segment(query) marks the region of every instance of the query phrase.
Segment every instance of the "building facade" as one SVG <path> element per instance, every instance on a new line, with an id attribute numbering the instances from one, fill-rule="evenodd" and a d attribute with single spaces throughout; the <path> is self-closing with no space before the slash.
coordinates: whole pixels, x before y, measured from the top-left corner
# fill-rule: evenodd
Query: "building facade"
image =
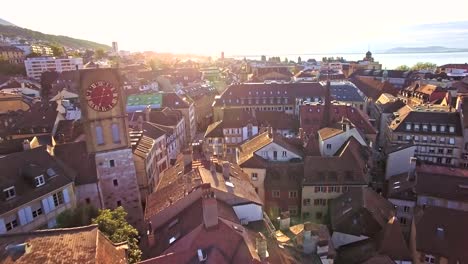
<path id="1" fill-rule="evenodd" d="M 27 76 L 36 80 L 40 80 L 42 73 L 46 71 L 57 71 L 55 72 L 71 71 L 83 68 L 83 58 L 66 58 L 44 57 L 35 57 L 33 58 L 29 58 L 24 61 Z"/>
<path id="2" fill-rule="evenodd" d="M 2 189 L 3 197 L 0 202 L 0 234 L 20 232 L 28 232 L 36 229 L 45 228 L 52 228 L 56 226 L 56 217 L 62 212 L 67 209 L 71 209 L 76 206 L 74 186 L 71 175 L 66 172 L 54 159 L 46 150 L 45 146 L 32 149 L 28 149 L 24 151 L 8 155 L 0 159 L 0 165 L 3 169 L 0 178 L 0 188 Z"/>

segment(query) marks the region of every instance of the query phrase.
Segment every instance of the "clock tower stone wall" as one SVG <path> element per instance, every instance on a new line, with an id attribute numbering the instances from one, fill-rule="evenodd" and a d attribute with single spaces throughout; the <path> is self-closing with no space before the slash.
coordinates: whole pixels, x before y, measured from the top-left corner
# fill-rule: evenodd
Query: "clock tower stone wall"
<path id="1" fill-rule="evenodd" d="M 123 206 L 128 214 L 127 218 L 129 222 L 141 231 L 143 227 L 143 210 L 137 180 L 135 167 L 133 159 L 133 155 L 130 143 L 124 98 L 119 74 L 116 69 L 93 69 L 89 70 L 80 70 L 80 92 L 79 94 L 82 111 L 82 120 L 86 138 L 86 145 L 88 153 L 94 153 L 98 178 L 99 188 L 101 192 L 102 202 L 105 208 L 114 209 L 119 206 Z M 90 90 L 97 86 L 93 84 L 106 82 L 106 87 L 112 87 L 113 93 L 117 101 L 115 105 L 99 108 L 94 103 L 90 103 Z"/>

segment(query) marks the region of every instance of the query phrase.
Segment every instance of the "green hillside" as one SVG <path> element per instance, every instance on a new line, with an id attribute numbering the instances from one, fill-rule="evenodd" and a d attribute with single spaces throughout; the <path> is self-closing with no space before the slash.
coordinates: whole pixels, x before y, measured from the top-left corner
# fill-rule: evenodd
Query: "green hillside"
<path id="1" fill-rule="evenodd" d="M 6 37 L 19 37 L 23 38 L 27 40 L 35 40 L 58 44 L 64 46 L 77 49 L 79 48 L 90 49 L 100 49 L 109 50 L 110 46 L 90 41 L 63 36 L 46 34 L 36 31 L 14 26 L 8 26 L 0 24 L 0 34 Z"/>

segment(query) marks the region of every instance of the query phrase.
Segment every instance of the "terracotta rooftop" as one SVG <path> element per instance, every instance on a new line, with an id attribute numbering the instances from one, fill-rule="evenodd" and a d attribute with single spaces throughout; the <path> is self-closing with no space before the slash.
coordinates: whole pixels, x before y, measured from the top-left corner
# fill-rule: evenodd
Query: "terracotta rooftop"
<path id="1" fill-rule="evenodd" d="M 267 131 L 265 131 L 246 141 L 241 145 L 239 147 L 240 155 L 239 153 L 239 158 L 237 163 L 241 166 L 250 159 L 255 158 L 262 158 L 254 153 L 273 142 L 298 155 L 301 156 L 303 155 L 301 150 L 295 145 L 291 144 L 284 139 L 281 135 L 275 133 L 271 134 Z"/>
<path id="2" fill-rule="evenodd" d="M 51 133 L 53 127 L 58 113 L 56 112 L 57 104 L 54 102 L 50 102 L 46 103 L 40 102 L 32 104 L 28 111 L 18 110 L 19 111 L 10 112 L 0 117 L 0 132 L 3 128 L 8 134 L 32 134 Z"/>
<path id="3" fill-rule="evenodd" d="M 459 168 L 453 168 L 439 166 L 427 165 L 424 164 L 416 168 L 417 180 L 415 184 L 415 191 L 417 195 L 423 195 L 458 201 L 468 202 L 468 173 L 466 170 Z M 445 184 L 440 184 L 442 182 Z"/>
<path id="4" fill-rule="evenodd" d="M 430 255 L 442 256 L 448 259 L 448 263 L 463 263 L 468 262 L 468 252 L 465 247 L 468 243 L 468 228 L 466 228 L 466 224 L 468 221 L 468 212 L 440 207 L 426 207 L 426 208 L 415 213 L 414 221 L 415 225 L 415 234 L 416 250 Z"/>
<path id="5" fill-rule="evenodd" d="M 333 137 L 342 133 L 344 133 L 345 132 L 341 129 L 334 128 L 330 127 L 326 127 L 324 128 L 323 128 L 318 131 L 319 137 L 323 140 L 325 140 Z"/>
<path id="6" fill-rule="evenodd" d="M 110 264 L 127 263 L 127 259 L 125 250 L 126 244 L 114 244 L 99 231 L 97 225 L 63 229 L 53 229 L 34 231 L 27 233 L 21 233 L 4 235 L 0 235 L 0 262 L 7 264 L 12 264 L 53 263 L 79 263 L 88 264 L 95 263 Z M 7 246 L 17 245 L 26 243 L 26 247 L 25 252 L 15 251 L 6 249 Z"/>
<path id="7" fill-rule="evenodd" d="M 383 93 L 388 93 L 393 95 L 397 95 L 398 93 L 398 89 L 397 89 L 391 84 L 387 81 L 383 82 L 372 77 L 356 76 L 350 80 L 368 97 L 374 99 L 372 100 L 377 100 L 379 96 Z"/>
<path id="8" fill-rule="evenodd" d="M 331 224 L 333 231 L 355 235 L 364 235 L 370 237 L 377 235 L 386 225 L 391 218 L 395 215 L 395 211 L 394 207 L 391 203 L 371 189 L 358 187 L 359 188 L 350 188 L 350 190 L 334 200 L 332 200 L 330 208 Z"/>
<path id="9" fill-rule="evenodd" d="M 368 182 L 366 167 L 368 155 L 366 150 L 354 137 L 350 137 L 343 145 L 343 147 L 333 156 L 328 157 L 316 156 L 306 156 L 304 163 L 304 185 L 316 185 L 339 184 L 363 185 Z"/>
<path id="10" fill-rule="evenodd" d="M 288 104 L 294 104 L 295 98 L 316 97 L 323 97 L 325 93 L 325 90 L 321 84 L 317 82 L 302 82 L 298 83 L 273 83 L 269 84 L 263 83 L 252 83 L 234 84 L 230 86 L 223 92 L 219 98 L 215 100 L 214 106 L 231 105 L 242 105 L 241 99 L 254 98 L 252 99 L 268 98 L 273 97 L 288 98 Z M 248 102 L 244 102 L 245 105 L 248 105 Z M 259 104 L 264 101 L 259 100 Z"/>
<path id="11" fill-rule="evenodd" d="M 366 135 L 373 135 L 377 133 L 376 129 L 372 125 L 369 121 L 370 118 L 364 113 L 358 109 L 349 105 L 336 103 L 331 105 L 330 110 L 330 123 L 336 123 L 342 121 L 343 118 L 350 120 L 357 129 L 362 133 Z M 301 105 L 299 110 L 300 112 L 300 125 L 304 130 L 308 134 L 317 132 L 321 127 L 322 121 L 324 117 L 324 113 L 325 108 L 323 104 L 313 104 L 309 105 Z"/>
<path id="12" fill-rule="evenodd" d="M 15 186 L 15 194 L 14 198 L 7 200 L 3 193 L 0 202 L 0 215 L 16 208 L 33 200 L 41 197 L 69 184 L 73 182 L 74 175 L 65 170 L 47 151 L 46 146 L 42 146 L 29 150 L 11 154 L 6 156 L 0 157 L 0 168 L 2 168 L 2 172 L 0 175 L 0 190 Z M 44 175 L 45 186 L 35 187 L 35 176 Z"/>

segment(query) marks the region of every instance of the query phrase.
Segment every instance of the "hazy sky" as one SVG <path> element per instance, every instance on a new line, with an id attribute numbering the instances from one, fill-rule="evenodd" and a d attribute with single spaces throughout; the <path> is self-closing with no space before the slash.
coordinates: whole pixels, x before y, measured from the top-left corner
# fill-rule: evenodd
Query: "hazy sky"
<path id="1" fill-rule="evenodd" d="M 24 0 L 19 3 L 14 1 L 1 1 L 0 17 L 19 26 L 47 33 L 64 35 L 109 44 L 113 41 L 118 41 L 120 49 L 135 51 L 152 50 L 160 52 L 196 53 L 216 55 L 223 51 L 228 55 L 241 54 L 271 54 L 333 52 L 361 52 L 367 50 L 368 44 L 373 51 L 404 45 L 441 45 L 440 40 L 434 40 L 429 36 L 434 35 L 446 40 L 445 34 L 453 30 L 462 35 L 457 41 L 450 42 L 450 47 L 467 47 L 468 27 L 454 29 L 434 26 L 436 24 L 468 20 L 468 0 L 441 1 L 425 0 L 393 0 L 389 1 L 369 0 L 321 1 L 307 0 L 271 1 L 255 0 L 167 0 L 163 1 L 155 0 L 82 0 L 76 1 L 64 0 Z"/>

